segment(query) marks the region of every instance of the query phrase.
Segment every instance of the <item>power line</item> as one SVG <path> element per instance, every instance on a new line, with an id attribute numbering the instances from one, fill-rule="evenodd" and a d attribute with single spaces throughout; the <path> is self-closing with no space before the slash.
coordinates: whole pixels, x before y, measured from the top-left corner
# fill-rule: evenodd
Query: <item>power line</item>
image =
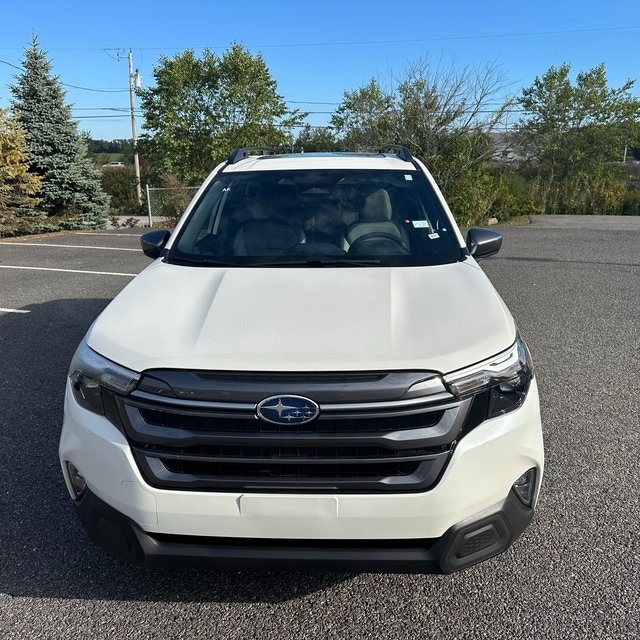
<path id="1" fill-rule="evenodd" d="M 71 84 L 63 83 L 61 82 L 62 85 L 68 87 L 76 89 L 94 92 L 107 93 L 125 93 L 129 91 L 128 89 L 102 88 L 92 88 L 75 85 Z"/>
<path id="2" fill-rule="evenodd" d="M 530 113 L 532 112 L 516 107 L 503 110 L 499 108 L 497 109 L 466 109 L 459 112 L 464 115 L 467 115 L 471 113 L 517 113 Z M 126 113 L 129 114 L 130 110 L 124 107 L 75 107 L 71 110 L 75 111 L 113 111 Z M 305 113 L 316 115 L 333 114 L 335 111 L 310 111 Z M 135 115 L 144 115 L 144 111 L 141 109 L 135 109 Z"/>
<path id="3" fill-rule="evenodd" d="M 129 112 L 129 109 L 125 107 L 85 107 L 87 108 L 79 107 L 75 107 L 74 105 L 73 110 L 76 111 L 96 111 L 105 110 L 116 111 Z"/>
<path id="4" fill-rule="evenodd" d="M 538 31 L 487 34 L 474 34 L 421 38 L 412 38 L 377 40 L 309 42 L 289 43 L 272 43 L 245 45 L 249 49 L 308 47 L 376 45 L 383 44 L 398 44 L 451 41 L 482 39 L 493 39 L 519 37 L 528 37 L 605 32 L 609 32 L 640 29 L 640 25 L 624 25 L 626 26 L 600 27 Z M 199 46 L 192 46 L 132 47 L 140 51 L 188 50 L 217 49 L 227 49 L 229 45 Z M 47 50 L 70 51 L 102 51 L 123 50 L 123 47 L 52 47 Z M 22 50 L 24 47 L 0 47 L 0 50 Z"/>
<path id="5" fill-rule="evenodd" d="M 72 115 L 72 118 L 76 120 L 97 119 L 129 118 L 129 114 L 123 114 L 121 115 L 92 115 L 80 116 Z"/>
<path id="6" fill-rule="evenodd" d="M 76 89 L 94 92 L 111 93 L 117 93 L 128 92 L 128 89 L 102 88 L 92 88 L 64 83 L 60 83 L 64 86 Z M 286 100 L 287 104 L 302 104 L 321 105 L 336 106 L 342 103 L 334 102 L 311 101 L 299 100 Z M 1 59 L 0 62 L 21 71 L 23 70 L 22 68 L 9 62 Z"/>
<path id="7" fill-rule="evenodd" d="M 0 60 L 0 63 L 2 63 L 9 66 L 19 70 L 22 71 L 22 68 L 16 65 L 4 60 Z"/>
<path id="8" fill-rule="evenodd" d="M 327 102 L 315 101 L 293 100 L 284 100 L 288 104 L 303 104 L 320 105 L 337 106 L 341 104 L 340 102 Z"/>
<path id="9" fill-rule="evenodd" d="M 66 87 L 93 92 L 108 93 L 115 93 L 128 92 L 128 89 L 102 88 L 92 88 L 71 84 L 60 82 L 60 84 Z M 0 63 L 7 65 L 20 71 L 23 71 L 23 68 L 7 61 L 0 59 Z"/>
<path id="10" fill-rule="evenodd" d="M 557 35 L 615 31 L 640 29 L 640 25 L 628 25 L 630 26 L 606 27 L 545 31 L 490 34 L 479 34 L 423 38 L 357 41 L 320 42 L 310 43 L 293 43 L 275 44 L 247 45 L 247 48 L 282 48 L 326 46 L 349 46 L 391 44 L 403 44 L 427 42 L 437 42 L 482 39 L 493 39 L 519 37 L 528 37 L 550 35 Z M 216 49 L 225 47 L 210 47 Z"/>

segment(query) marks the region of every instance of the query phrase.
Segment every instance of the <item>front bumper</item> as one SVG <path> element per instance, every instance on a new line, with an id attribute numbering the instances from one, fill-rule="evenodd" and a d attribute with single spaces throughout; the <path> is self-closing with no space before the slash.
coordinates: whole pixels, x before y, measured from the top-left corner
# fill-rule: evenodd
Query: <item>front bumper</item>
<path id="1" fill-rule="evenodd" d="M 146 533 L 134 522 L 101 500 L 88 490 L 76 504 L 78 514 L 92 541 L 119 557 L 141 566 L 206 568 L 222 570 L 300 570 L 330 572 L 443 573 L 452 573 L 504 552 L 531 522 L 535 510 L 522 504 L 513 492 L 500 504 L 450 528 L 441 538 L 409 540 L 296 540 L 248 538 L 221 538 Z"/>
<path id="2" fill-rule="evenodd" d="M 64 462 L 70 461 L 87 480 L 88 492 L 76 505 L 91 538 L 111 551 L 140 564 L 213 566 L 281 569 L 305 567 L 332 570 L 451 572 L 502 552 L 516 539 L 532 518 L 534 510 L 521 504 L 511 490 L 515 480 L 531 467 L 537 470 L 535 501 L 542 476 L 544 459 L 537 387 L 534 379 L 524 404 L 517 410 L 482 423 L 459 441 L 443 475 L 432 489 L 421 493 L 340 495 L 278 494 L 172 490 L 150 487 L 143 479 L 124 436 L 105 418 L 79 407 L 68 389 L 65 404 L 65 416 L 60 445 L 60 457 L 69 490 L 73 496 Z M 460 555 L 460 545 L 473 549 L 475 539 L 480 551 Z"/>

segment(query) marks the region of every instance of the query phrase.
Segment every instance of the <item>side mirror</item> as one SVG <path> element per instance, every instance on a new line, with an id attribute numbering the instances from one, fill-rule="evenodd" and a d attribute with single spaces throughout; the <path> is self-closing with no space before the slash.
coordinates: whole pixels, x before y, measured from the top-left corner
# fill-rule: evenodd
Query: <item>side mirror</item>
<path id="1" fill-rule="evenodd" d="M 475 258 L 482 258 L 494 255 L 498 252 L 501 246 L 503 237 L 501 233 L 488 229 L 480 227 L 475 227 L 468 230 L 466 241 L 470 254 Z"/>
<path id="2" fill-rule="evenodd" d="M 141 236 L 140 241 L 142 250 L 145 255 L 155 260 L 160 256 L 171 234 L 166 230 L 153 230 Z"/>

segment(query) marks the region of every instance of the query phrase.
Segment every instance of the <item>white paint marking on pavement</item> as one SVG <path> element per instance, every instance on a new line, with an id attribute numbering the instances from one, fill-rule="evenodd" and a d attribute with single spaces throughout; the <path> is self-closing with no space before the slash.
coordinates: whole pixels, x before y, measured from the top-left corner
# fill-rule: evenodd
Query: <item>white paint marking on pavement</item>
<path id="1" fill-rule="evenodd" d="M 144 234 L 118 233 L 114 233 L 92 232 L 74 232 L 73 236 L 74 235 L 86 235 L 101 236 L 116 237 L 114 238 L 121 237 L 130 237 L 139 238 Z"/>
<path id="2" fill-rule="evenodd" d="M 0 313 L 9 313 L 26 314 L 31 312 L 28 310 L 15 309 L 5 308 L 0 308 Z"/>
<path id="3" fill-rule="evenodd" d="M 141 250 L 137 248 L 106 247 L 102 246 L 71 245 L 63 244 L 37 243 L 10 242 L 0 243 L 1 244 L 23 246 L 52 247 L 67 248 L 89 249 L 100 250 L 129 251 L 134 252 L 140 252 Z"/>
<path id="4" fill-rule="evenodd" d="M 24 266 L 0 265 L 0 269 L 13 269 L 32 270 L 56 272 L 77 273 L 84 274 L 107 275 L 116 276 L 135 277 L 137 274 L 110 272 L 79 270 L 55 268 Z"/>

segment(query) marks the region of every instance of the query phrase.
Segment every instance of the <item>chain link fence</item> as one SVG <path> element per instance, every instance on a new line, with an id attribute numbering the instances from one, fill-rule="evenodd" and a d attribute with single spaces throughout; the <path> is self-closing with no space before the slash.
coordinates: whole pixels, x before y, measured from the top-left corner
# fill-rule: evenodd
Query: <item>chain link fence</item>
<path id="1" fill-rule="evenodd" d="M 152 187 L 146 186 L 146 195 L 148 218 L 149 226 L 153 226 L 154 219 L 158 222 L 162 221 L 164 223 L 175 224 L 183 213 L 188 204 L 195 194 L 199 187 L 178 187 L 174 188 L 162 187 Z"/>

